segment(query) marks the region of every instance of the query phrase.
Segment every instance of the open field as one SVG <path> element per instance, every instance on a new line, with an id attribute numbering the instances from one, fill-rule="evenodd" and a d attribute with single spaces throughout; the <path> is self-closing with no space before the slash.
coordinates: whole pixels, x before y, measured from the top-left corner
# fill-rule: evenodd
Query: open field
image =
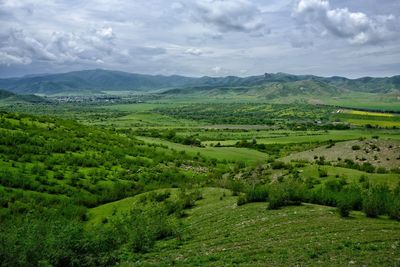
<path id="1" fill-rule="evenodd" d="M 263 135 L 258 132 L 250 133 L 244 132 L 242 136 L 238 133 L 234 133 L 231 135 L 232 139 L 226 141 L 229 137 L 224 138 L 225 140 L 218 141 L 218 139 L 214 141 L 205 141 L 204 144 L 210 145 L 218 142 L 222 145 L 234 145 L 236 142 L 244 139 L 250 141 L 254 138 L 256 138 L 258 144 L 279 144 L 302 143 L 306 143 L 323 142 L 331 140 L 334 141 L 338 141 L 355 140 L 361 138 L 371 138 L 377 135 L 383 139 L 396 140 L 400 140 L 400 137 L 397 131 L 381 131 L 351 130 L 333 131 L 327 131 L 293 132 L 289 132 L 277 133 L 273 131 L 267 132 Z"/>
<path id="2" fill-rule="evenodd" d="M 234 162 L 240 160 L 249 163 L 259 163 L 265 161 L 267 157 L 267 154 L 254 150 L 248 149 L 244 149 L 232 147 L 206 147 L 204 148 L 179 144 L 174 143 L 159 139 L 155 138 L 147 137 L 136 137 L 140 140 L 144 141 L 148 143 L 160 144 L 168 146 L 168 148 L 177 150 L 178 151 L 184 151 L 191 155 L 197 155 L 199 154 L 210 158 L 214 158 L 220 160 L 224 160 Z"/>
<path id="3" fill-rule="evenodd" d="M 369 173 L 362 171 L 346 168 L 334 166 L 322 166 L 315 164 L 310 164 L 303 168 L 299 168 L 300 176 L 304 178 L 312 177 L 319 178 L 322 184 L 323 183 L 332 179 L 339 179 L 344 178 L 348 183 L 352 183 L 357 184 L 363 177 L 370 182 L 374 184 L 386 184 L 393 188 L 399 183 L 400 179 L 400 174 L 390 173 L 386 173 L 382 174 L 378 173 Z M 321 178 L 319 170 L 323 170 L 326 171 L 326 176 Z"/>
<path id="4" fill-rule="evenodd" d="M 322 98 L 321 101 L 326 104 L 332 105 L 336 105 L 341 107 L 356 108 L 360 108 L 374 110 L 390 111 L 394 111 L 399 112 L 400 110 L 400 101 L 397 94 L 383 96 L 379 94 L 369 93 L 365 93 L 357 92 L 359 93 L 350 92 L 345 95 L 341 96 L 326 98 Z"/>

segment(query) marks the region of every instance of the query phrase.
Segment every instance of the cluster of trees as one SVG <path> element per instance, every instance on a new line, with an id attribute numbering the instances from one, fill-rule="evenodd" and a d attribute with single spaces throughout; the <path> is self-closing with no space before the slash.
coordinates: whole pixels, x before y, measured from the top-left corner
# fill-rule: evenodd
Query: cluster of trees
<path id="1" fill-rule="evenodd" d="M 372 185 L 367 182 L 356 184 L 347 184 L 347 182 L 341 179 L 331 180 L 317 186 L 312 185 L 307 181 L 297 178 L 291 178 L 287 177 L 281 181 L 265 184 L 250 185 L 246 184 L 242 184 L 240 190 L 243 193 L 239 195 L 238 201 L 238 205 L 241 205 L 252 202 L 260 202 L 269 201 L 268 209 L 275 209 L 289 205 L 298 205 L 304 202 L 337 207 L 341 216 L 345 217 L 349 216 L 351 210 L 361 210 L 369 217 L 376 217 L 382 215 L 386 215 L 395 220 L 400 220 L 400 183 L 392 190 L 385 184 Z M 233 185 L 238 192 L 238 182 Z"/>

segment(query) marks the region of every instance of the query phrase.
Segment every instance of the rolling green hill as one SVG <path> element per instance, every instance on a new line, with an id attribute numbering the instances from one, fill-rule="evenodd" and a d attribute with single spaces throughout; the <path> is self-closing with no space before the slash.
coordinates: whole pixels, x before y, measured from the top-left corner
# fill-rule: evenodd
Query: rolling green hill
<path id="1" fill-rule="evenodd" d="M 5 90 L 0 90 L 0 104 L 6 104 L 25 103 L 44 103 L 49 102 L 48 100 L 42 97 L 31 94 L 23 95 L 16 94 Z"/>
<path id="2" fill-rule="evenodd" d="M 3 99 L 4 99 L 14 96 L 15 94 L 5 90 L 1 90 L 0 88 L 0 100 Z"/>
<path id="3" fill-rule="evenodd" d="M 358 212 L 353 212 L 351 218 L 347 219 L 340 218 L 333 208 L 317 205 L 306 204 L 299 206 L 286 207 L 278 210 L 266 210 L 267 203 L 256 203 L 240 206 L 236 205 L 237 198 L 228 190 L 217 188 L 205 188 L 202 190 L 203 200 L 197 201 L 195 207 L 185 212 L 189 215 L 182 220 L 184 228 L 181 238 L 173 238 L 157 242 L 154 248 L 147 253 L 126 255 L 126 259 L 121 266 L 284 266 L 295 266 L 300 263 L 305 266 L 343 265 L 370 266 L 376 266 L 383 265 L 394 266 L 400 263 L 398 238 L 400 223 L 384 219 L 368 219 Z M 91 209 L 89 223 L 96 223 L 115 217 L 136 207 L 143 196 L 137 196 L 104 205 Z"/>

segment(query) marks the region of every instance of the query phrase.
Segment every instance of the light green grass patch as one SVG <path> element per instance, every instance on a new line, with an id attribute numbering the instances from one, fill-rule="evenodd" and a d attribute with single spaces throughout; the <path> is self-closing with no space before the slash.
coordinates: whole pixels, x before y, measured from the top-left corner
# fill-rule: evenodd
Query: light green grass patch
<path id="1" fill-rule="evenodd" d="M 264 153 L 254 150 L 245 148 L 225 147 L 206 147 L 204 148 L 184 145 L 171 142 L 156 138 L 146 137 L 137 137 L 138 139 L 149 143 L 153 143 L 166 145 L 170 148 L 180 151 L 185 151 L 185 152 L 193 155 L 200 154 L 209 158 L 214 158 L 219 160 L 236 161 L 243 161 L 249 163 L 253 163 L 262 162 L 266 160 L 268 155 Z"/>

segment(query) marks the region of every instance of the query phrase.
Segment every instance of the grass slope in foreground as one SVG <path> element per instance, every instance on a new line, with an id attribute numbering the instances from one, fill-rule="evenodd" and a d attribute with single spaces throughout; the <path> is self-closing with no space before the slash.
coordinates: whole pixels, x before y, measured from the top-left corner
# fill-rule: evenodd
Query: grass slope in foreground
<path id="1" fill-rule="evenodd" d="M 157 242 L 152 250 L 144 254 L 131 254 L 121 266 L 168 266 L 172 265 L 183 266 L 277 266 L 287 265 L 316 266 L 332 265 L 381 266 L 396 266 L 400 264 L 400 223 L 383 218 L 375 219 L 366 218 L 361 212 L 352 212 L 349 219 L 341 219 L 334 208 L 316 205 L 304 204 L 300 206 L 287 207 L 277 210 L 266 210 L 267 203 L 253 203 L 238 207 L 236 203 L 237 197 L 232 197 L 230 191 L 216 188 L 206 188 L 202 190 L 204 199 L 198 201 L 195 207 L 187 211 L 188 217 L 184 218 L 185 232 L 182 239 L 170 239 Z M 125 201 L 115 202 L 114 206 L 118 210 L 121 202 L 121 211 L 126 210 L 129 203 L 134 204 L 140 196 L 136 196 Z M 109 203 L 103 211 L 101 206 L 94 209 L 92 220 L 99 220 L 98 216 L 108 215 Z"/>

